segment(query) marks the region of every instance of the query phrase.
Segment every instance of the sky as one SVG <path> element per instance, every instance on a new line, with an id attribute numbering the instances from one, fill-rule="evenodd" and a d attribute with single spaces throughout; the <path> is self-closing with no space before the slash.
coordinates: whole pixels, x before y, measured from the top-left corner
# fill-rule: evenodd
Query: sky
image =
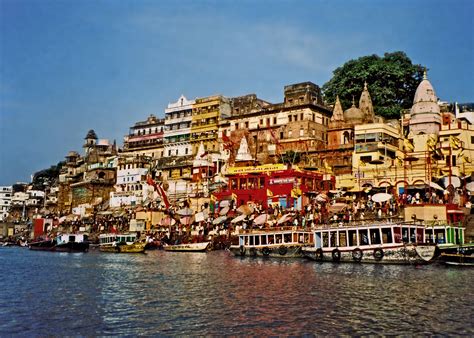
<path id="1" fill-rule="evenodd" d="M 217 94 L 229 97 L 255 93 L 260 98 L 274 103 L 283 102 L 283 86 L 308 80 L 321 86 L 331 79 L 334 70 L 349 60 L 372 54 L 382 55 L 387 52 L 404 51 L 414 64 L 420 64 L 429 68 L 428 77 L 442 101 L 474 102 L 474 1 L 470 0 L 240 0 L 149 1 L 141 0 L 0 0 L 0 186 L 31 181 L 31 175 L 63 160 L 69 151 L 74 150 L 83 154 L 82 146 L 87 132 L 93 128 L 98 137 L 116 141 L 120 147 L 130 127 L 152 114 L 163 118 L 166 106 L 183 94 L 189 99 Z"/>

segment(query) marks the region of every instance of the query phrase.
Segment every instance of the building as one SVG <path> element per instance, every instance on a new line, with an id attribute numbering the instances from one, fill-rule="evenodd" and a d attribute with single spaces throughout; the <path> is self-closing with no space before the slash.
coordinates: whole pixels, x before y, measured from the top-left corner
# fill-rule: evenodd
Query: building
<path id="1" fill-rule="evenodd" d="M 124 137 L 124 141 L 123 152 L 129 155 L 135 156 L 136 155 L 141 155 L 156 159 L 161 159 L 164 155 L 164 150 L 163 146 L 165 123 L 165 119 L 160 119 L 152 114 L 144 121 L 135 122 L 137 123 L 129 129 L 129 134 Z"/>
<path id="2" fill-rule="evenodd" d="M 12 201 L 13 190 L 12 186 L 0 186 L 0 221 L 6 221 L 7 217 L 8 217 L 10 208 Z"/>
<path id="3" fill-rule="evenodd" d="M 130 206 L 142 205 L 151 200 L 146 201 L 150 189 L 146 182 L 146 177 L 149 171 L 151 159 L 144 156 L 120 156 L 118 159 L 116 178 L 115 191 L 111 192 L 109 204 L 111 208 L 118 208 Z"/>
<path id="4" fill-rule="evenodd" d="M 164 134 L 164 152 L 163 157 L 184 156 L 192 156 L 192 146 L 190 142 L 191 130 L 191 126 L 193 115 L 193 106 L 195 102 L 194 100 L 188 100 L 185 96 L 181 95 L 176 103 L 170 103 L 165 111 Z"/>

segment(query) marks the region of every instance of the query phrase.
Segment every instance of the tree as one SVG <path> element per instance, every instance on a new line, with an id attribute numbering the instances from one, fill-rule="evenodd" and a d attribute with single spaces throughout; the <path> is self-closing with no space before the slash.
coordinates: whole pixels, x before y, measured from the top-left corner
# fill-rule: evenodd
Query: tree
<path id="1" fill-rule="evenodd" d="M 364 82 L 367 82 L 374 107 L 375 113 L 386 118 L 399 118 L 401 110 L 411 108 L 416 89 L 422 78 L 424 68 L 420 65 L 414 65 L 404 52 L 398 51 L 391 53 L 385 53 L 383 58 L 376 55 L 364 56 L 357 59 L 348 61 L 341 67 L 334 70 L 332 79 L 323 85 L 322 89 L 324 94 L 324 98 L 327 103 L 333 103 L 338 95 L 345 110 L 351 106 L 353 97 L 357 102 L 363 89 Z"/>
<path id="2" fill-rule="evenodd" d="M 52 185 L 56 180 L 57 182 L 62 167 L 64 166 L 65 162 L 61 161 L 56 165 L 52 165 L 50 168 L 39 171 L 34 174 L 32 182 L 33 189 L 40 190 L 44 190 L 46 185 Z"/>

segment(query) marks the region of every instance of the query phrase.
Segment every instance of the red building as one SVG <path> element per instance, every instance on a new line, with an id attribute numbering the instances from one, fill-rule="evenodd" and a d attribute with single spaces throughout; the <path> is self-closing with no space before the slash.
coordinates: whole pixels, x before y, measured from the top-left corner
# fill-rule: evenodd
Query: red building
<path id="1" fill-rule="evenodd" d="M 228 184 L 222 191 L 213 193 L 215 199 L 219 201 L 233 199 L 237 207 L 251 201 L 262 206 L 265 210 L 271 204 L 277 204 L 281 207 L 286 208 L 294 207 L 298 209 L 307 204 L 311 195 L 334 189 L 335 185 L 335 180 L 334 176 L 325 174 L 320 172 L 301 169 L 295 166 L 289 168 L 283 164 L 268 164 L 254 167 L 235 167 L 229 168 L 226 176 L 228 179 Z"/>

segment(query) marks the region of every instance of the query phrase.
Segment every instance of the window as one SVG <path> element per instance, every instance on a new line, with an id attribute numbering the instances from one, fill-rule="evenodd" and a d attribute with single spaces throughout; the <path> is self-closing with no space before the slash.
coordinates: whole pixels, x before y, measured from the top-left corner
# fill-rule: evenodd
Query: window
<path id="1" fill-rule="evenodd" d="M 273 124 L 276 125 L 277 123 L 277 118 L 275 117 L 273 117 Z"/>
<path id="2" fill-rule="evenodd" d="M 393 242 L 392 233 L 391 228 L 382 228 L 382 242 L 385 243 L 389 244 Z"/>
<path id="3" fill-rule="evenodd" d="M 474 136 L 471 136 L 471 144 L 474 144 Z"/>
<path id="4" fill-rule="evenodd" d="M 283 139 L 284 137 L 284 132 L 280 132 L 280 139 Z"/>
<path id="5" fill-rule="evenodd" d="M 302 128 L 300 128 L 300 137 L 304 136 L 304 129 Z"/>
<path id="6" fill-rule="evenodd" d="M 292 122 L 292 116 L 290 115 L 288 116 L 289 122 Z"/>
<path id="7" fill-rule="evenodd" d="M 245 128 L 248 129 L 249 127 L 249 122 L 247 122 L 249 121 L 245 122 Z"/>
<path id="8" fill-rule="evenodd" d="M 300 120 L 304 120 L 304 115 L 302 112 L 300 115 Z"/>

